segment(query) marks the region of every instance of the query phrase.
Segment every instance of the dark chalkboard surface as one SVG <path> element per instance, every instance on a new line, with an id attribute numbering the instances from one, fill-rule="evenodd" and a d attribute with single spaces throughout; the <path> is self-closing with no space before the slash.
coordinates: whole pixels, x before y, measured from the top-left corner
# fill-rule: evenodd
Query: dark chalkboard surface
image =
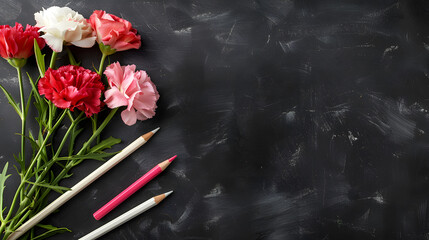
<path id="1" fill-rule="evenodd" d="M 152 140 L 49 217 L 42 223 L 69 227 L 73 232 L 52 239 L 77 239 L 154 195 L 171 190 L 176 191 L 159 206 L 106 235 L 103 239 L 427 239 L 429 232 L 429 28 L 429 0 L 282 0 L 238 1 L 232 0 L 122 1 L 3 0 L 0 9 L 0 24 L 29 23 L 34 25 L 33 13 L 53 5 L 68 6 L 87 17 L 96 9 L 101 9 L 129 20 L 142 36 L 142 49 L 114 54 L 109 60 L 134 65 L 148 72 L 161 94 L 157 115 L 152 119 L 127 128 L 118 115 L 104 135 L 122 138 L 123 142 L 114 150 L 119 150 L 140 135 L 158 126 L 162 128 Z M 180 156 L 167 170 L 100 221 L 94 220 L 91 214 L 157 163 L 175 154 Z M 19 152 L 19 121 L 4 96 L 0 94 L 0 166 L 13 161 L 12 154 Z M 2 60 L 0 81 L 17 96 L 18 90 L 15 70 Z M 70 187 L 102 163 L 87 160 L 74 170 L 74 176 L 62 184 Z M 95 47 L 90 50 L 71 48 L 77 57 L 88 68 L 99 61 L 100 51 Z M 14 175 L 8 180 L 6 192 L 9 200 L 18 183 L 17 174 L 10 168 Z M 24 70 L 36 72 L 33 58 Z M 61 61 L 67 62 L 66 56 L 61 54 Z"/>

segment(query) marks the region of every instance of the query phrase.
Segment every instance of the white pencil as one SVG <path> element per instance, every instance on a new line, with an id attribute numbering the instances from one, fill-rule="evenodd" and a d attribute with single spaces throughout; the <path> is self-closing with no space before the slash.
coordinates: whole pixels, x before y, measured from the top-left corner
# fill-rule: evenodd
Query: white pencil
<path id="1" fill-rule="evenodd" d="M 112 230 L 126 222 L 155 206 L 174 191 L 169 191 L 169 192 L 153 197 L 137 206 L 126 212 L 118 217 L 98 228 L 90 233 L 79 239 L 80 240 L 91 240 L 96 239 Z"/>
<path id="2" fill-rule="evenodd" d="M 120 152 L 114 156 L 90 174 L 75 185 L 68 191 L 63 194 L 37 214 L 30 219 L 21 226 L 13 233 L 6 240 L 13 240 L 17 239 L 21 236 L 26 232 L 37 224 L 54 211 L 60 207 L 69 200 L 84 189 L 93 182 L 128 156 L 147 142 L 159 129 L 159 127 L 143 135 L 130 144 Z"/>

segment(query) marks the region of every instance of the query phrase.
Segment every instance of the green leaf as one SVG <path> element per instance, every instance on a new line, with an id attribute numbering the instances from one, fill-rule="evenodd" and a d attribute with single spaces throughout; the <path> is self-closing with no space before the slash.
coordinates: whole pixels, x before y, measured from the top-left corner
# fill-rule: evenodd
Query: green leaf
<path id="1" fill-rule="evenodd" d="M 112 146 L 121 142 L 121 139 L 119 139 L 112 137 L 110 137 L 102 141 L 90 149 L 89 152 L 92 153 L 99 152 L 104 150 L 108 148 L 111 148 Z"/>
<path id="2" fill-rule="evenodd" d="M 97 155 L 90 158 L 88 159 L 91 159 L 101 161 L 106 161 L 106 158 L 109 157 L 110 157 L 120 152 L 107 153 L 103 152 L 101 153 L 91 153 L 87 155 L 93 155 L 91 154 Z M 84 160 L 87 158 L 83 158 L 85 159 L 79 159 L 78 161 L 74 161 L 72 164 L 73 167 L 78 165 L 79 164 Z"/>
<path id="3" fill-rule="evenodd" d="M 31 131 L 29 131 L 29 134 L 27 138 L 30 140 L 30 143 L 33 150 L 33 154 L 32 154 L 34 158 L 35 153 L 39 150 L 40 146 L 38 142 L 35 139 Z"/>
<path id="4" fill-rule="evenodd" d="M 60 157 L 56 160 L 74 160 L 78 161 L 87 159 L 91 159 L 95 160 L 104 161 L 105 159 L 106 158 L 114 155 L 118 153 L 118 152 L 107 153 L 105 152 L 98 152 L 94 153 L 90 153 L 83 155 L 76 155 L 65 157 Z"/>
<path id="5" fill-rule="evenodd" d="M 47 225 L 37 224 L 36 226 L 40 227 L 44 229 L 48 230 L 48 231 L 44 233 L 33 238 L 30 239 L 34 240 L 38 240 L 45 239 L 52 236 L 56 234 L 67 232 L 71 232 L 72 231 L 64 227 L 59 228 L 51 225 Z"/>
<path id="6" fill-rule="evenodd" d="M 101 75 L 98 70 L 93 63 L 92 66 L 95 72 L 99 75 Z"/>
<path id="7" fill-rule="evenodd" d="M 15 101 L 9 92 L 0 84 L 0 87 L 3 91 L 9 102 L 9 103 L 15 110 L 18 114 L 21 119 L 22 119 L 22 114 L 18 104 Z"/>
<path id="8" fill-rule="evenodd" d="M 18 162 L 20 166 L 21 170 L 21 171 L 25 172 L 25 161 L 23 161 L 21 157 L 21 152 L 20 154 L 19 152 L 17 157 L 14 153 L 13 156 L 16 162 Z"/>
<path id="9" fill-rule="evenodd" d="M 97 123 L 98 115 L 96 114 L 92 116 L 90 117 L 92 118 L 90 118 L 92 122 L 93 134 L 95 134 L 97 130 Z M 100 142 L 100 135 L 98 135 L 96 140 L 96 144 L 99 144 Z"/>
<path id="10" fill-rule="evenodd" d="M 6 163 L 1 174 L 0 175 L 0 208 L 1 212 L 0 216 L 1 220 L 4 220 L 3 215 L 3 195 L 5 187 L 5 182 L 10 175 L 6 175 L 7 173 L 8 166 L 8 162 L 6 162 Z"/>
<path id="11" fill-rule="evenodd" d="M 30 104 L 31 104 L 34 92 L 32 91 L 31 90 L 29 97 L 27 101 L 26 107 L 25 108 L 24 117 L 26 117 L 29 109 Z"/>
<path id="12" fill-rule="evenodd" d="M 14 166 L 13 164 L 13 166 L 19 175 L 21 175 L 21 173 L 15 164 Z"/>
<path id="13" fill-rule="evenodd" d="M 69 178 L 74 175 L 72 174 L 74 173 L 68 173 L 70 174 L 65 174 L 63 177 L 63 179 Z"/>
<path id="14" fill-rule="evenodd" d="M 29 131 L 29 135 L 27 136 L 24 135 L 25 138 L 29 140 L 32 148 L 32 158 L 34 158 L 36 152 L 38 152 L 43 141 L 41 138 L 41 141 L 35 140 L 33 135 L 31 131 Z M 47 162 L 51 159 L 48 158 L 47 152 L 42 149 L 42 151 L 39 157 L 40 157 L 42 161 Z M 35 169 L 34 171 L 37 175 L 39 171 L 44 170 L 39 167 L 37 168 L 42 170 L 39 170 Z M 25 166 L 25 162 L 23 162 L 24 167 Z M 23 166 L 21 166 L 21 169 L 23 169 Z"/>
<path id="15" fill-rule="evenodd" d="M 44 104 L 44 101 L 42 101 L 42 97 L 39 95 L 38 90 L 36 86 L 36 82 L 34 82 L 30 75 L 29 75 L 27 71 L 27 77 L 28 75 L 29 82 L 32 88 L 32 92 L 35 92 L 32 94 L 34 94 L 36 101 L 37 105 Z"/>
<path id="16" fill-rule="evenodd" d="M 21 135 L 25 137 L 25 138 L 29 140 L 32 146 L 33 150 L 35 150 L 36 153 L 38 151 L 40 147 L 39 143 L 35 140 L 33 135 L 32 135 L 31 131 L 29 131 L 29 135 L 28 136 L 20 134 L 18 135 Z"/>
<path id="17" fill-rule="evenodd" d="M 43 77 L 45 73 L 46 70 L 45 65 L 45 58 L 44 60 L 45 55 L 44 54 L 42 55 L 41 51 L 38 44 L 37 43 L 36 39 L 34 39 L 34 48 L 35 56 L 36 60 L 40 75 Z"/>
<path id="18" fill-rule="evenodd" d="M 53 190 L 61 194 L 64 192 L 62 191 L 68 191 L 71 189 L 66 187 L 60 186 L 56 186 L 48 184 L 41 182 L 43 183 L 36 183 L 28 181 L 24 181 L 27 183 L 38 186 L 48 188 Z"/>
<path id="19" fill-rule="evenodd" d="M 48 106 L 44 103 L 46 102 L 42 101 L 44 102 L 39 104 L 35 102 L 35 105 L 39 114 L 39 115 L 36 119 L 39 125 L 39 129 L 42 130 L 47 128 L 48 109 Z"/>
<path id="20" fill-rule="evenodd" d="M 55 175 L 53 171 L 51 169 L 50 174 L 51 180 L 52 182 L 55 178 Z"/>
<path id="21" fill-rule="evenodd" d="M 81 63 L 79 63 L 81 62 L 77 63 L 71 51 L 67 46 L 66 49 L 68 56 L 70 64 L 76 66 L 80 66 Z"/>
<path id="22" fill-rule="evenodd" d="M 56 161 L 56 164 L 60 166 L 62 170 L 63 169 L 66 168 L 64 167 L 66 166 L 59 161 Z"/>
<path id="23" fill-rule="evenodd" d="M 77 136 L 83 131 L 83 128 L 80 129 L 74 130 L 73 130 L 72 134 L 71 132 L 69 147 L 68 152 L 69 155 L 72 155 L 74 150 L 75 141 Z"/>

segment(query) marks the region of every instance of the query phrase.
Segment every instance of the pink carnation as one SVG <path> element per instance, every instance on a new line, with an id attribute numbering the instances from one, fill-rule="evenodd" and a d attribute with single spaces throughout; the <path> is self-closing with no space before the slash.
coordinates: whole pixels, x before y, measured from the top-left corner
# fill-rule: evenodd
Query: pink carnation
<path id="1" fill-rule="evenodd" d="M 136 67 L 135 65 L 122 66 L 117 62 L 108 66 L 104 72 L 107 77 L 110 88 L 105 93 L 105 103 L 110 108 L 116 108 L 122 106 L 128 106 L 121 114 L 122 119 L 126 125 L 131 125 L 135 124 L 137 120 L 144 120 L 151 118 L 155 115 L 156 103 L 159 98 L 159 94 L 155 86 L 145 71 L 135 71 Z"/>
<path id="2" fill-rule="evenodd" d="M 130 49 L 136 49 L 140 48 L 141 44 L 141 37 L 137 34 L 137 30 L 133 28 L 131 23 L 124 19 L 118 17 L 112 14 L 109 14 L 104 11 L 100 10 L 95 10 L 90 17 L 89 21 L 93 29 L 96 33 L 98 43 L 102 43 L 109 46 L 117 51 L 122 51 Z"/>

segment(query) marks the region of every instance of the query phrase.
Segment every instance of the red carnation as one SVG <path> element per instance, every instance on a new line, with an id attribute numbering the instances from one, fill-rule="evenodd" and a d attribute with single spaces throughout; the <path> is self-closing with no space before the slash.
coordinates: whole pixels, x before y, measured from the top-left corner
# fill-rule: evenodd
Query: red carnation
<path id="1" fill-rule="evenodd" d="M 38 32 L 39 28 L 29 25 L 26 26 L 26 30 L 24 32 L 23 26 L 17 22 L 14 27 L 7 25 L 0 25 L 0 55 L 4 58 L 10 58 L 25 59 L 29 57 L 33 54 L 34 39 L 37 39 L 38 44 L 41 49 L 46 45 L 44 39 L 40 38 Z"/>
<path id="2" fill-rule="evenodd" d="M 40 95 L 45 95 L 46 98 L 54 103 L 57 108 L 74 110 L 76 108 L 84 112 L 88 117 L 99 112 L 101 107 L 100 97 L 104 89 L 104 86 L 98 74 L 82 67 L 76 66 L 69 65 L 60 67 L 57 71 L 50 68 L 46 71 L 45 76 L 39 80 L 38 87 Z"/>

